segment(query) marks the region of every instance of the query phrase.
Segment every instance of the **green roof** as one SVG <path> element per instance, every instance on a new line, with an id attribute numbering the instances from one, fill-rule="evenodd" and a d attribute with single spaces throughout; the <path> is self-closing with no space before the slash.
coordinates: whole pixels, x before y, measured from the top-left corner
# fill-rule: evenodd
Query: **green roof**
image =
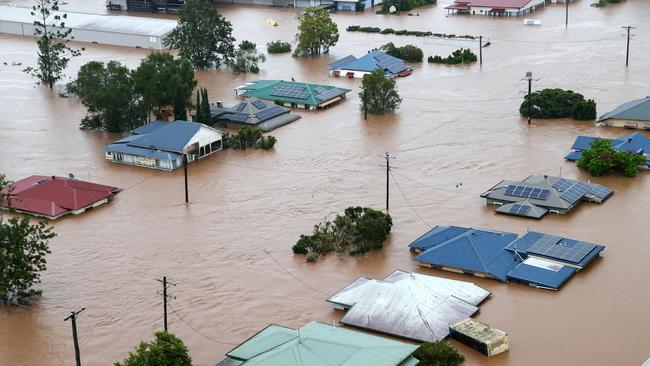
<path id="1" fill-rule="evenodd" d="M 601 116 L 598 120 L 599 122 L 611 118 L 644 121 L 650 121 L 650 97 L 646 97 L 640 99 L 634 100 L 624 104 Z"/>
<path id="2" fill-rule="evenodd" d="M 259 80 L 236 88 L 245 92 L 240 95 L 246 97 L 255 97 L 261 99 L 276 101 L 310 105 L 318 105 L 332 99 L 346 94 L 352 90 L 331 86 L 279 80 Z"/>
<path id="3" fill-rule="evenodd" d="M 225 355 L 231 358 L 244 361 L 241 366 L 270 366 L 274 365 L 291 366 L 414 366 L 418 362 L 411 356 L 418 346 L 404 342 L 389 339 L 318 322 L 312 322 L 299 329 L 292 329 L 272 324 Z"/>

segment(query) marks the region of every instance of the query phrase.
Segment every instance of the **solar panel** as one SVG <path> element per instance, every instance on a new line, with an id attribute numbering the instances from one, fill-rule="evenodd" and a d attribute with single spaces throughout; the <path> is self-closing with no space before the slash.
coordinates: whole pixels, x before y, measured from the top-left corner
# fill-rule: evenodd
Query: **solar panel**
<path id="1" fill-rule="evenodd" d="M 246 107 L 246 103 L 244 102 L 242 102 L 237 105 L 236 105 L 234 109 L 237 111 L 241 111 L 240 112 Z"/>
<path id="2" fill-rule="evenodd" d="M 550 194 L 550 190 L 525 186 L 517 185 L 508 185 L 505 192 L 505 195 L 536 199 L 542 200 L 546 200 Z"/>
<path id="3" fill-rule="evenodd" d="M 267 107 L 266 103 L 263 102 L 259 100 L 254 100 L 252 103 L 256 108 L 261 110 Z"/>
<path id="4" fill-rule="evenodd" d="M 282 114 L 286 112 L 286 109 L 280 106 L 274 106 L 267 109 L 261 111 L 256 114 L 256 117 L 262 121 L 264 121 L 274 117 Z"/>
<path id="5" fill-rule="evenodd" d="M 234 114 L 229 114 L 224 116 L 223 118 L 232 121 L 240 122 L 244 122 L 247 120 L 248 116 L 248 115 L 241 113 L 236 113 Z"/>
<path id="6" fill-rule="evenodd" d="M 563 238 L 551 235 L 545 235 L 527 249 L 528 254 L 536 254 L 552 258 L 560 259 L 569 262 L 578 263 L 584 259 L 596 246 L 592 244 L 584 242 L 568 242 Z"/>
<path id="7" fill-rule="evenodd" d="M 574 204 L 583 198 L 585 194 L 591 190 L 592 186 L 586 183 L 581 182 L 577 182 L 559 196 L 563 199 L 572 204 Z"/>
<path id="8" fill-rule="evenodd" d="M 612 190 L 601 185 L 596 185 L 591 189 L 590 193 L 597 197 L 601 199 L 604 199 L 609 196 L 612 192 Z"/>
<path id="9" fill-rule="evenodd" d="M 526 216 L 527 215 L 531 208 L 530 206 L 519 204 L 513 204 L 509 212 L 510 214 Z"/>
<path id="10" fill-rule="evenodd" d="M 568 179 L 560 178 L 552 185 L 553 187 L 562 192 L 565 191 L 571 187 L 574 183 L 567 180 Z"/>
<path id="11" fill-rule="evenodd" d="M 322 93 L 327 91 L 328 89 L 325 88 L 321 86 L 317 87 L 313 89 L 316 93 Z"/>
<path id="12" fill-rule="evenodd" d="M 321 93 L 316 95 L 316 99 L 317 98 L 321 101 L 329 100 L 342 94 L 344 94 L 344 90 L 337 88 L 333 88 Z"/>
<path id="13" fill-rule="evenodd" d="M 276 96 L 292 98 L 301 99 L 307 99 L 311 94 L 307 91 L 305 86 L 301 85 L 280 84 L 274 88 L 271 95 Z"/>

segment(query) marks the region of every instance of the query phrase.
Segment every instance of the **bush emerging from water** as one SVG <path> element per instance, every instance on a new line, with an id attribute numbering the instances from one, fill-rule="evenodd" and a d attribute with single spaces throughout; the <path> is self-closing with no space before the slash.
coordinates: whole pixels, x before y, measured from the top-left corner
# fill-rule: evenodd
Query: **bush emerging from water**
<path id="1" fill-rule="evenodd" d="M 274 136 L 264 136 L 262 129 L 257 127 L 243 126 L 236 134 L 223 134 L 224 148 L 240 149 L 244 150 L 248 148 L 259 148 L 266 150 L 273 148 L 277 140 Z"/>
<path id="2" fill-rule="evenodd" d="M 436 63 L 452 65 L 473 63 L 478 60 L 477 55 L 473 53 L 470 49 L 466 49 L 460 48 L 460 49 L 453 51 L 452 54 L 444 58 L 438 55 L 428 58 L 428 63 Z"/>
<path id="3" fill-rule="evenodd" d="M 459 353 L 455 347 L 445 341 L 435 341 L 433 342 L 425 342 L 414 352 L 414 357 L 420 361 L 417 365 L 421 366 L 458 366 L 465 360 L 463 355 Z"/>
<path id="4" fill-rule="evenodd" d="M 358 25 L 351 25 L 346 28 L 346 31 L 351 32 L 362 32 L 371 33 L 390 34 L 411 36 L 420 37 L 434 37 L 456 39 L 476 39 L 479 38 L 471 35 L 460 35 L 440 33 L 436 33 L 429 31 L 413 31 L 404 29 L 400 30 L 395 30 L 391 28 L 386 28 L 382 29 L 375 27 L 362 27 Z"/>
<path id="5" fill-rule="evenodd" d="M 610 140 L 602 139 L 594 140 L 590 145 L 590 149 L 584 150 L 581 157 L 577 163 L 578 167 L 587 170 L 592 176 L 601 176 L 616 172 L 620 172 L 629 177 L 635 176 L 638 172 L 639 167 L 646 164 L 646 158 L 641 154 L 624 151 L 615 151 Z"/>
<path id="6" fill-rule="evenodd" d="M 573 118 L 579 120 L 592 120 L 596 118 L 596 103 L 592 100 L 585 100 L 583 96 L 570 90 L 554 89 L 545 89 L 531 93 L 531 116 L 534 118 L 548 119 L 559 118 Z M 519 110 L 521 115 L 527 118 L 528 114 L 528 97 L 526 94 Z"/>
<path id="7" fill-rule="evenodd" d="M 399 58 L 405 61 L 412 62 L 422 62 L 424 56 L 423 51 L 419 48 L 413 45 L 408 45 L 397 47 L 391 42 L 382 46 L 380 49 L 384 51 L 389 55 Z"/>
<path id="8" fill-rule="evenodd" d="M 307 255 L 307 262 L 315 262 L 319 256 L 332 252 L 340 254 L 348 253 L 352 255 L 362 254 L 374 249 L 381 249 L 392 227 L 392 219 L 389 214 L 370 208 L 356 206 L 345 209 L 343 215 L 337 214 L 333 221 L 326 221 L 314 226 L 312 235 L 302 235 L 292 248 L 295 254 Z"/>
<path id="9" fill-rule="evenodd" d="M 623 1 L 621 0 L 599 0 L 591 4 L 591 6 L 596 7 L 604 7 L 611 3 L 619 3 Z"/>

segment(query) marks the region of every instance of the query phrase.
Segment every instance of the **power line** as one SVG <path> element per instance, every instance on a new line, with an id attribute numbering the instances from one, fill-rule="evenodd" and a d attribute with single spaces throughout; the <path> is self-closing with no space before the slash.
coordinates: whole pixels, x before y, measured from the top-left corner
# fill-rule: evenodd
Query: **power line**
<path id="1" fill-rule="evenodd" d="M 429 228 L 431 228 L 431 226 L 417 211 L 410 202 L 402 190 L 398 182 L 395 178 L 391 170 L 391 172 L 390 173 L 395 183 L 403 198 L 404 198 L 408 205 L 422 222 Z"/>
<path id="2" fill-rule="evenodd" d="M 173 313 L 184 323 L 195 332 L 205 338 L 213 342 L 224 345 L 230 345 L 234 346 L 238 344 L 235 343 L 223 342 L 208 336 L 203 333 L 194 327 L 186 321 L 185 320 L 170 304 L 169 306 Z"/>
<path id="3" fill-rule="evenodd" d="M 270 257 L 281 269 L 297 281 L 304 285 L 306 287 L 311 289 L 324 295 L 328 296 L 330 295 L 326 293 L 314 287 L 313 287 L 298 277 L 294 275 L 290 272 L 275 259 L 270 253 L 267 249 L 263 249 L 264 253 Z"/>
<path id="4" fill-rule="evenodd" d="M 594 43 L 612 40 L 620 39 L 620 37 L 605 38 L 590 40 L 563 41 L 543 41 L 521 40 L 506 39 L 491 37 L 489 37 L 489 41 L 494 40 L 505 42 L 520 43 L 543 44 L 571 44 L 590 43 Z"/>

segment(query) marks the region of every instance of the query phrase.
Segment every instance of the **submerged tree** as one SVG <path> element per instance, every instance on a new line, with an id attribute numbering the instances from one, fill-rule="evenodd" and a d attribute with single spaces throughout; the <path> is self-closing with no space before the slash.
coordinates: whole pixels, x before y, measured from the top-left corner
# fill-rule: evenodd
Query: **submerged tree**
<path id="1" fill-rule="evenodd" d="M 528 104 L 531 103 L 531 116 L 534 118 L 548 119 L 557 118 L 572 118 L 580 120 L 588 120 L 596 118 L 596 103 L 592 100 L 585 100 L 583 95 L 569 90 L 555 89 L 545 89 L 531 93 L 530 101 L 527 94 L 519 109 L 521 116 L 528 117 Z"/>
<path id="2" fill-rule="evenodd" d="M 196 107 L 195 121 L 206 124 L 212 124 L 212 116 L 210 108 L 207 89 L 203 88 L 199 88 L 196 93 Z"/>
<path id="3" fill-rule="evenodd" d="M 581 156 L 577 163 L 578 167 L 587 170 L 592 176 L 601 176 L 609 174 L 613 172 L 620 172 L 630 177 L 635 176 L 638 172 L 639 168 L 647 163 L 646 159 L 644 155 L 625 151 L 616 151 L 609 140 L 605 139 L 599 139 L 592 142 L 589 149 L 583 151 Z"/>
<path id="4" fill-rule="evenodd" d="M 195 67 L 200 68 L 218 67 L 222 64 L 231 60 L 234 55 L 234 44 L 235 40 L 232 34 L 232 26 L 218 11 L 216 7 L 204 0 L 187 0 L 184 5 L 177 13 L 179 19 L 177 27 L 165 38 L 164 44 L 169 47 L 179 49 L 179 55 L 190 60 Z"/>
<path id="5" fill-rule="evenodd" d="M 65 21 L 67 18 L 67 14 L 59 12 L 60 1 L 56 0 L 36 0 L 36 5 L 32 6 L 31 15 L 35 17 L 34 26 L 34 34 L 37 38 L 38 52 L 38 56 L 37 67 L 28 67 L 24 71 L 33 77 L 39 80 L 40 83 L 48 85 L 50 89 L 53 88 L 54 83 L 63 78 L 63 72 L 67 66 L 71 56 L 72 57 L 80 55 L 80 50 L 76 50 L 67 46 L 68 41 L 73 38 L 71 35 L 72 30 L 65 27 Z"/>
<path id="6" fill-rule="evenodd" d="M 142 97 L 135 92 L 135 84 L 131 76 L 131 70 L 116 61 L 111 61 L 106 64 L 94 60 L 81 67 L 75 80 L 67 85 L 66 90 L 70 94 L 80 97 L 89 114 L 81 120 L 81 127 L 83 128 L 113 132 L 129 131 L 147 122 L 147 112 L 142 101 Z"/>
<path id="7" fill-rule="evenodd" d="M 161 331 L 155 333 L 155 339 L 151 342 L 141 342 L 134 352 L 129 352 L 129 356 L 122 362 L 116 362 L 114 366 L 191 366 L 192 364 L 188 349 L 181 340 L 171 333 Z"/>
<path id="8" fill-rule="evenodd" d="M 252 42 L 244 40 L 238 47 L 233 60 L 228 63 L 234 72 L 239 73 L 246 73 L 250 72 L 255 73 L 259 73 L 259 63 L 265 62 L 266 58 L 264 54 L 258 53 L 256 44 Z"/>
<path id="9" fill-rule="evenodd" d="M 331 18 L 329 13 L 322 7 L 308 6 L 298 16 L 299 25 L 298 28 L 299 33 L 295 36 L 298 42 L 294 55 L 298 56 L 303 55 L 317 55 L 329 52 L 330 47 L 334 46 L 338 42 L 339 34 L 337 26 Z"/>
<path id="10" fill-rule="evenodd" d="M 457 349 L 447 342 L 443 340 L 444 341 L 425 342 L 414 352 L 414 357 L 419 360 L 418 366 L 457 366 L 464 362 L 464 356 L 459 353 Z"/>
<path id="11" fill-rule="evenodd" d="M 361 101 L 361 111 L 376 114 L 382 114 L 387 112 L 391 112 L 397 109 L 402 100 L 399 95 L 396 89 L 396 85 L 395 81 L 386 77 L 383 69 L 377 69 L 370 74 L 363 77 L 362 84 L 362 90 L 359 94 Z"/>
<path id="12" fill-rule="evenodd" d="M 42 291 L 34 288 L 35 284 L 40 283 L 40 273 L 46 270 L 46 261 L 45 256 L 51 253 L 47 242 L 55 236 L 50 226 L 44 221 L 32 225 L 27 217 L 14 216 L 6 220 L 0 211 L 0 302 L 21 303 L 36 295 L 40 295 Z M 10 182 L 6 180 L 5 176 L 0 174 L 0 205 L 10 207 L 11 201 L 17 198 L 11 196 Z"/>

